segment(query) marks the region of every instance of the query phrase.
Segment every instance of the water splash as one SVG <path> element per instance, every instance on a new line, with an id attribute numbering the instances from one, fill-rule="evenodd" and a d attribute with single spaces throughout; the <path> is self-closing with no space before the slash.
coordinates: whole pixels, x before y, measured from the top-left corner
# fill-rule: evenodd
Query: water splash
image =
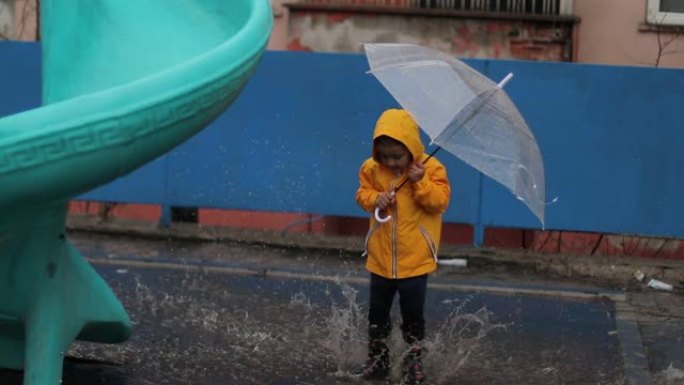
<path id="1" fill-rule="evenodd" d="M 366 353 L 366 323 L 365 318 L 357 299 L 358 291 L 349 285 L 338 280 L 336 284 L 341 291 L 344 301 L 342 304 L 332 306 L 325 322 L 328 333 L 326 338 L 322 341 L 324 347 L 328 350 L 335 361 L 337 369 L 336 376 L 341 377 L 347 376 L 349 372 L 364 360 Z"/>
<path id="2" fill-rule="evenodd" d="M 472 313 L 465 313 L 462 306 L 458 306 L 441 325 L 434 334 L 429 334 L 423 344 L 427 352 L 424 361 L 426 372 L 432 374 L 433 381 L 439 384 L 449 384 L 456 380 L 460 371 L 468 362 L 469 358 L 481 348 L 490 332 L 496 329 L 501 329 L 507 326 L 491 322 L 492 314 L 485 306 Z"/>
<path id="3" fill-rule="evenodd" d="M 425 351 L 423 364 L 433 383 L 439 385 L 453 383 L 462 367 L 467 363 L 469 357 L 480 348 L 488 334 L 493 330 L 507 327 L 491 320 L 492 314 L 485 306 L 472 313 L 465 313 L 466 309 L 475 295 L 469 296 L 451 311 L 447 318 L 436 323 L 438 325 L 433 332 L 427 329 L 427 338 L 421 343 Z M 365 361 L 367 352 L 367 321 L 357 298 L 358 291 L 344 282 L 337 282 L 345 300 L 342 304 L 333 305 L 326 321 L 328 333 L 323 345 L 330 353 L 335 361 L 337 368 L 336 377 L 352 377 L 349 371 Z M 411 347 L 404 343 L 399 324 L 395 325 L 388 341 L 393 368 L 390 378 L 395 382 L 401 378 L 401 362 Z"/>
<path id="4" fill-rule="evenodd" d="M 661 385 L 679 385 L 684 384 L 684 371 L 674 368 L 671 363 L 668 368 L 659 373 L 655 376 L 656 384 Z"/>

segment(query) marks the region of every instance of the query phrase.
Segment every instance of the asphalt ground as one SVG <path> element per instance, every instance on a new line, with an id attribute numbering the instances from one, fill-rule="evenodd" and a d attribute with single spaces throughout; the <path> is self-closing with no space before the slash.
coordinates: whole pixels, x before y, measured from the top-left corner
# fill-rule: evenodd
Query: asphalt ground
<path id="1" fill-rule="evenodd" d="M 317 242 L 315 247 L 299 247 L 294 239 L 272 243 L 267 236 L 209 240 L 202 237 L 175 237 L 165 228 L 149 234 L 125 230 L 126 225 L 105 235 L 72 227 L 69 238 L 116 292 L 134 321 L 133 337 L 123 344 L 107 345 L 77 342 L 68 353 L 64 369 L 64 384 L 335 384 L 364 383 L 347 373 L 364 359 L 368 276 L 355 248 L 329 241 Z M 545 274 L 512 263 L 476 262 L 465 268 L 443 266 L 431 277 L 426 308 L 428 326 L 426 366 L 430 384 L 684 384 L 684 309 L 681 291 L 658 292 L 631 281 L 622 282 L 614 277 L 561 276 L 552 268 Z M 399 315 L 395 308 L 395 329 L 391 341 L 394 370 L 387 383 L 399 383 L 401 357 L 405 349 L 398 332 Z M 0 384 L 21 384 L 21 372 L 4 371 L 0 373 Z"/>

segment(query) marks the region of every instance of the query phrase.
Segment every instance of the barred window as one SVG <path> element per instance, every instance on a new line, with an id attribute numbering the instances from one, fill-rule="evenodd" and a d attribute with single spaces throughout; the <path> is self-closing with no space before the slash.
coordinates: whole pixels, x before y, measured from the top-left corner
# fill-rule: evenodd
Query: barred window
<path id="1" fill-rule="evenodd" d="M 572 15 L 572 0 L 300 0 L 298 4 L 325 5 L 334 6 L 371 7 L 429 9 L 434 9 L 479 12 L 485 12 L 515 14 L 546 15 L 567 16 Z"/>

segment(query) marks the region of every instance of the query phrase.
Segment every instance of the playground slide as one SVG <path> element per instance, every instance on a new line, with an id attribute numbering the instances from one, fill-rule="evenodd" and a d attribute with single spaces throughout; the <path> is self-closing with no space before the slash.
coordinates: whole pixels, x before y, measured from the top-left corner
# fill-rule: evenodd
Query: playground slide
<path id="1" fill-rule="evenodd" d="M 272 20 L 269 0 L 149 0 L 134 3 L 117 0 L 42 0 L 41 5 L 43 68 L 43 107 L 0 119 L 0 277 L 0 368 L 24 369 L 24 385 L 55 385 L 60 383 L 64 353 L 75 339 L 111 343 L 125 341 L 132 331 L 129 317 L 111 289 L 70 244 L 64 233 L 67 201 L 73 197 L 127 174 L 180 144 L 205 127 L 231 105 L 254 71 L 270 35 Z"/>

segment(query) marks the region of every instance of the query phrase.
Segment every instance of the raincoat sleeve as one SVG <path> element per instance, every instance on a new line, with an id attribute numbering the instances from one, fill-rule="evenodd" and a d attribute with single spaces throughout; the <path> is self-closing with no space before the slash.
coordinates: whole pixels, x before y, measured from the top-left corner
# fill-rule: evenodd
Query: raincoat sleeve
<path id="1" fill-rule="evenodd" d="M 432 161 L 426 164 L 424 177 L 419 181 L 414 184 L 414 198 L 417 204 L 422 207 L 425 211 L 433 213 L 441 213 L 447 210 L 450 198 L 450 185 L 447 176 L 445 167 L 441 163 Z"/>
<path id="2" fill-rule="evenodd" d="M 356 202 L 361 208 L 368 212 L 372 212 L 375 207 L 375 203 L 379 193 L 373 186 L 372 179 L 372 160 L 370 159 L 362 163 L 359 173 L 359 187 L 355 195 Z"/>

